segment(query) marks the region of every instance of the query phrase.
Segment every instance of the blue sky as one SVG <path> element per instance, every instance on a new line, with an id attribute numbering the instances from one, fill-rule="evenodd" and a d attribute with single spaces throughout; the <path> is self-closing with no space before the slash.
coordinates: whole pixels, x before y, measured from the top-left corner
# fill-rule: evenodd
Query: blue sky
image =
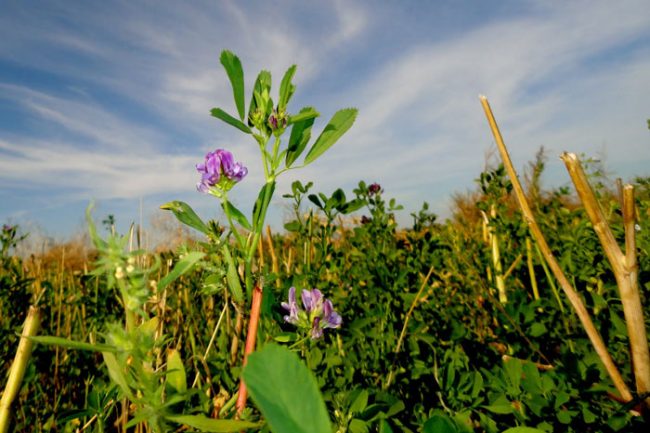
<path id="1" fill-rule="evenodd" d="M 650 116 L 650 4 L 646 1 L 328 1 L 238 1 L 3 1 L 0 17 L 0 221 L 39 227 L 47 234 L 63 238 L 83 227 L 83 211 L 91 199 L 97 200 L 96 218 L 114 214 L 122 231 L 139 217 L 141 202 L 145 221 L 158 212 L 159 205 L 175 198 L 190 203 L 205 218 L 221 216 L 216 201 L 195 191 L 198 176 L 194 168 L 207 151 L 225 147 L 249 167 L 250 174 L 230 195 L 241 209 L 249 211 L 263 180 L 256 144 L 247 137 L 208 115 L 213 106 L 235 113 L 229 82 L 218 60 L 221 49 L 230 49 L 242 59 L 248 92 L 259 69 L 270 69 L 277 85 L 285 70 L 295 62 L 297 91 L 289 109 L 313 104 L 323 115 L 314 128 L 318 132 L 337 109 L 352 106 L 360 109 L 357 122 L 344 138 L 314 164 L 281 177 L 270 217 L 276 228 L 287 214 L 287 201 L 280 197 L 295 179 L 315 182 L 315 190 L 329 193 L 341 186 L 350 194 L 360 180 L 381 183 L 387 195 L 406 207 L 397 217 L 405 224 L 425 200 L 441 216 L 449 215 L 450 194 L 471 188 L 494 144 L 477 96 L 487 94 L 515 162 L 521 170 L 542 144 L 549 152 L 547 185 L 569 182 L 557 155 L 566 150 L 602 158 L 615 176 L 650 175 L 650 133 L 645 122 Z"/>

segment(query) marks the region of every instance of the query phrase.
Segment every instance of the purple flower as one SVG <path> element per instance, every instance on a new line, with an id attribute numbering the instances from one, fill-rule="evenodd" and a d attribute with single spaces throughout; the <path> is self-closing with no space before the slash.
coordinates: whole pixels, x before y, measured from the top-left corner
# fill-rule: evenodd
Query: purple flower
<path id="1" fill-rule="evenodd" d="M 297 304 L 295 294 L 296 290 L 294 286 L 289 289 L 288 299 L 289 303 L 283 302 L 281 304 L 282 307 L 289 312 L 289 315 L 285 315 L 284 318 L 285 321 L 292 324 L 298 324 L 298 314 L 299 308 Z"/>
<path id="2" fill-rule="evenodd" d="M 201 175 L 201 179 L 197 184 L 197 189 L 203 193 L 209 193 L 214 186 L 223 191 L 228 191 L 236 183 L 242 180 L 246 175 L 248 171 L 241 163 L 235 162 L 233 156 L 229 151 L 222 149 L 217 149 L 216 151 L 207 153 L 204 163 L 195 165 L 197 170 Z"/>
<path id="3" fill-rule="evenodd" d="M 320 327 L 320 319 L 321 318 L 318 317 L 314 318 L 314 319 L 310 333 L 312 339 L 318 339 L 322 337 L 324 333 L 323 328 Z"/>
<path id="4" fill-rule="evenodd" d="M 374 183 L 368 186 L 368 194 L 371 196 L 377 194 L 381 191 L 381 187 L 378 183 Z"/>
<path id="5" fill-rule="evenodd" d="M 312 291 L 304 290 L 302 292 L 302 299 L 305 309 L 308 314 L 312 312 L 316 311 L 322 307 L 323 301 L 323 297 L 321 292 L 317 289 L 313 289 Z"/>
<path id="6" fill-rule="evenodd" d="M 342 319 L 340 315 L 334 311 L 332 302 L 324 298 L 322 294 L 318 289 L 308 290 L 302 290 L 301 296 L 303 308 L 297 305 L 296 298 L 296 291 L 295 287 L 290 287 L 288 295 L 288 302 L 282 302 L 281 306 L 290 314 L 284 316 L 285 322 L 290 323 L 309 331 L 312 339 L 317 339 L 322 337 L 325 329 L 329 329 L 339 328 L 342 323 Z"/>
<path id="7" fill-rule="evenodd" d="M 323 305 L 323 320 L 324 322 L 322 326 L 324 328 L 337 328 L 341 326 L 342 322 L 342 318 L 337 312 L 333 310 L 333 305 L 330 300 L 326 300 Z"/>
<path id="8" fill-rule="evenodd" d="M 268 119 L 268 124 L 272 131 L 276 131 L 280 129 L 284 129 L 287 125 L 287 115 L 283 112 L 278 113 L 274 108 L 271 114 Z"/>

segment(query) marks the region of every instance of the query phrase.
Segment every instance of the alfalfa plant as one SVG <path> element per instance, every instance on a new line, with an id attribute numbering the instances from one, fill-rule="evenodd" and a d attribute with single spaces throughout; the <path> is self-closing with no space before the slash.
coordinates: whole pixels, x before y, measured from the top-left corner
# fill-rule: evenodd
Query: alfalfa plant
<path id="1" fill-rule="evenodd" d="M 243 310 L 248 304 L 250 313 L 243 360 L 243 366 L 247 363 L 248 356 L 254 349 L 263 295 L 262 277 L 254 269 L 254 257 L 263 232 L 267 212 L 275 190 L 278 177 L 287 171 L 307 166 L 315 161 L 334 145 L 353 124 L 357 114 L 357 109 L 349 108 L 338 110 L 311 145 L 312 128 L 319 112 L 309 105 L 291 114 L 288 105 L 296 89 L 292 81 L 297 68 L 295 64 L 289 67 L 282 79 L 276 101 L 271 96 L 272 78 L 270 72 L 263 69 L 256 78 L 246 112 L 244 73 L 240 59 L 230 51 L 224 50 L 219 57 L 231 84 L 237 114 L 232 115 L 220 108 L 211 109 L 212 115 L 251 137 L 259 149 L 264 173 L 265 181 L 260 190 L 250 219 L 230 202 L 228 195 L 231 188 L 245 177 L 248 171 L 241 163 L 237 163 L 229 151 L 221 149 L 208 153 L 204 162 L 196 167 L 201 176 L 197 189 L 218 199 L 229 223 L 229 228 L 224 237 L 208 227 L 186 202 L 174 201 L 160 207 L 173 211 L 180 221 L 205 234 L 221 249 L 227 265 L 227 282 L 236 310 L 236 326 L 231 352 L 236 355 L 238 338 L 243 326 Z M 246 384 L 241 380 L 237 403 L 237 413 L 241 415 L 246 405 L 247 393 Z M 240 264 L 243 268 L 243 281 L 238 271 Z M 298 161 L 309 146 L 302 163 Z"/>

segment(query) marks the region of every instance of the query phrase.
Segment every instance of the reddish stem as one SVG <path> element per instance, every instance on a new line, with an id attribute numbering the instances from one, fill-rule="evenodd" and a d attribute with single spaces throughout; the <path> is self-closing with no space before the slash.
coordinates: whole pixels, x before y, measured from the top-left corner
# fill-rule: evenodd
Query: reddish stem
<path id="1" fill-rule="evenodd" d="M 254 287 L 252 297 L 252 301 L 250 317 L 246 339 L 244 356 L 243 361 L 243 366 L 247 365 L 248 355 L 254 351 L 255 346 L 260 315 L 263 291 L 261 285 L 259 284 Z M 240 381 L 239 392 L 236 405 L 237 411 L 237 415 L 239 416 L 246 406 L 247 396 L 247 390 L 243 378 Z"/>

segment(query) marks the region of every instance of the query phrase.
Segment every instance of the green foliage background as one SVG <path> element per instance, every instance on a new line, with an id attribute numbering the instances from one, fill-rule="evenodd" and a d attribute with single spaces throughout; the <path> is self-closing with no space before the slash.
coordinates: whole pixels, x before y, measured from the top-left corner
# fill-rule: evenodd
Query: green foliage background
<path id="1" fill-rule="evenodd" d="M 257 272 L 265 277 L 263 310 L 258 345 L 289 338 L 293 327 L 283 322 L 281 304 L 289 287 L 321 289 L 344 318 L 343 327 L 301 347 L 298 355 L 315 375 L 334 429 L 340 432 L 583 432 L 646 431 L 644 417 L 632 417 L 628 408 L 610 397 L 615 392 L 575 315 L 541 262 L 535 247 L 527 248 L 528 231 L 517 210 L 502 168 L 498 167 L 480 175 L 476 192 L 457 197 L 452 219 L 439 223 L 426 204 L 414 214 L 412 228 L 398 229 L 393 215 L 401 206 L 381 192 L 373 195 L 365 183 L 346 195 L 341 189 L 330 196 L 310 193 L 313 184 L 295 184 L 286 199 L 295 206 L 295 218 L 286 225 L 288 231 L 270 238 L 279 265 L 274 269 L 268 241 Z M 225 258 L 217 251 L 197 244 L 207 254 L 195 269 L 167 287 L 164 294 L 152 292 L 147 308 L 164 324 L 165 349 L 177 349 L 193 393 L 181 405 L 200 408 L 205 416 L 228 416 L 230 399 L 237 389 L 241 356 L 229 354 L 233 335 L 232 308 L 226 288 Z M 124 320 L 113 289 L 87 272 L 34 258 L 20 259 L 4 248 L 0 264 L 0 366 L 4 376 L 11 363 L 28 306 L 36 301 L 43 311 L 43 334 L 100 343 L 105 324 Z M 566 187 L 544 192 L 538 185 L 544 157 L 540 154 L 529 170 L 528 193 L 551 247 L 581 295 L 627 383 L 633 383 L 622 311 L 614 278 L 587 218 Z M 72 431 L 99 413 L 111 430 L 120 408 L 108 404 L 115 395 L 102 364 L 102 354 L 37 345 L 14 411 L 15 432 Z M 637 236 L 641 300 L 646 306 L 650 287 L 650 179 L 635 179 L 639 230 Z M 495 271 L 482 212 L 493 210 L 488 225 L 498 236 L 509 302 L 499 303 L 494 280 Z M 600 200 L 618 240 L 624 242 L 618 195 L 600 186 Z M 161 266 L 155 278 L 159 282 L 189 249 L 157 253 Z M 222 310 L 227 316 L 216 332 L 212 350 L 204 357 Z M 253 421 L 261 419 L 256 409 L 248 409 L 243 418 Z M 363 223 L 342 216 L 353 210 L 364 216 Z M 540 298 L 534 299 L 532 283 L 537 283 Z M 305 214 L 307 201 L 316 206 Z"/>

